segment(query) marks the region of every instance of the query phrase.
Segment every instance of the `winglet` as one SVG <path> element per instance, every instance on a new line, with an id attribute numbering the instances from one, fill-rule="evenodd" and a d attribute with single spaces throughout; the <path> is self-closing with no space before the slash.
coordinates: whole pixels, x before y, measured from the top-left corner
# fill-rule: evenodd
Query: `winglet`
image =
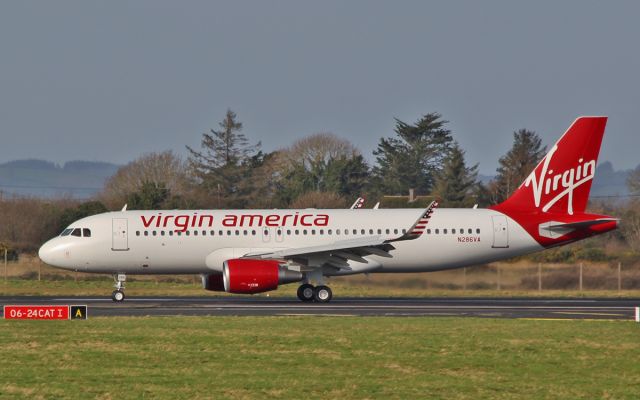
<path id="1" fill-rule="evenodd" d="M 415 239 L 419 237 L 423 234 L 427 224 L 432 215 L 434 211 L 438 206 L 437 200 L 436 202 L 434 199 L 424 211 L 421 215 L 406 233 L 400 237 L 396 239 L 389 240 L 388 242 L 404 240 L 410 240 Z"/>
<path id="2" fill-rule="evenodd" d="M 365 200 L 365 198 L 363 197 L 358 197 L 355 202 L 354 202 L 350 208 L 351 209 L 359 209 L 363 207 Z"/>

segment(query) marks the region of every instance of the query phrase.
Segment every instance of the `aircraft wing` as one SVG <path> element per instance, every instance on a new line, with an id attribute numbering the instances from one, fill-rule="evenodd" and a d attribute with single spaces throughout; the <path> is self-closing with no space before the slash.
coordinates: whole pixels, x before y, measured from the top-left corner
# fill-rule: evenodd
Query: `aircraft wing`
<path id="1" fill-rule="evenodd" d="M 369 263 L 365 256 L 374 255 L 391 258 L 391 251 L 395 249 L 393 242 L 416 239 L 422 234 L 433 210 L 437 206 L 437 202 L 432 202 L 414 223 L 399 236 L 391 236 L 375 235 L 352 239 L 339 240 L 331 243 L 322 245 L 292 248 L 268 252 L 252 253 L 244 254 L 245 258 L 271 259 L 291 261 L 298 264 L 310 267 L 321 267 L 326 265 L 341 269 L 350 269 L 348 262 L 350 260 L 362 263 Z"/>

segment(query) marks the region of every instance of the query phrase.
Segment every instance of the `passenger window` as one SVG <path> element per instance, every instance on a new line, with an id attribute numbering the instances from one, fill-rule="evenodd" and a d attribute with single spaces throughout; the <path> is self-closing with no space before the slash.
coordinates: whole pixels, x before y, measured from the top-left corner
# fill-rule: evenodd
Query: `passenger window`
<path id="1" fill-rule="evenodd" d="M 248 232 L 247 230 L 244 230 L 243 233 L 244 236 L 247 236 Z"/>
<path id="2" fill-rule="evenodd" d="M 320 235 L 324 235 L 324 230 L 322 229 L 320 229 L 319 232 Z"/>
<path id="3" fill-rule="evenodd" d="M 447 229 L 445 229 L 447 228 L 443 229 L 443 234 L 447 234 Z"/>
<path id="4" fill-rule="evenodd" d="M 402 229 L 402 233 L 405 234 L 406 233 L 406 229 Z"/>
<path id="5" fill-rule="evenodd" d="M 207 232 L 208 231 L 204 230 L 202 232 L 202 236 L 206 236 Z"/>
<path id="6" fill-rule="evenodd" d="M 170 230 L 169 232 L 169 236 L 173 236 L 174 231 Z"/>
<path id="7" fill-rule="evenodd" d="M 136 231 L 136 236 L 140 236 L 140 231 Z"/>
<path id="8" fill-rule="evenodd" d="M 231 236 L 231 230 L 227 230 L 227 236 Z"/>
<path id="9" fill-rule="evenodd" d="M 197 236 L 198 235 L 198 231 L 196 230 L 193 231 L 194 236 Z"/>
<path id="10" fill-rule="evenodd" d="M 427 234 L 431 234 L 431 231 L 432 230 L 428 229 L 426 230 Z"/>
<path id="11" fill-rule="evenodd" d="M 251 232 L 254 237 L 256 235 L 256 231 L 254 230 L 251 231 Z"/>
<path id="12" fill-rule="evenodd" d="M 211 230 L 210 233 L 211 236 L 215 236 L 215 231 L 213 230 Z"/>
<path id="13" fill-rule="evenodd" d="M 295 231 L 295 235 L 299 235 L 299 231 L 297 228 Z"/>
<path id="14" fill-rule="evenodd" d="M 435 229 L 435 234 L 439 234 L 439 229 Z"/>
<path id="15" fill-rule="evenodd" d="M 315 235 L 316 231 L 315 230 L 311 230 L 311 234 L 314 235 Z"/>
<path id="16" fill-rule="evenodd" d="M 369 229 L 369 234 L 373 234 L 374 232 L 374 230 L 373 229 Z"/>
<path id="17" fill-rule="evenodd" d="M 263 235 L 268 235 L 269 233 L 269 232 L 266 228 L 263 233 L 265 234 Z"/>
<path id="18" fill-rule="evenodd" d="M 464 234 L 464 229 L 462 228 L 459 230 L 460 234 Z"/>
<path id="19" fill-rule="evenodd" d="M 287 235 L 291 235 L 291 230 L 288 229 L 286 232 Z"/>
<path id="20" fill-rule="evenodd" d="M 355 229 L 353 229 L 352 232 L 355 236 L 357 234 L 357 230 Z"/>
<path id="21" fill-rule="evenodd" d="M 182 235 L 182 231 L 177 231 L 177 235 L 180 236 Z"/>
<path id="22" fill-rule="evenodd" d="M 152 231 L 152 235 L 155 236 L 156 236 L 156 231 L 154 231 L 156 230 Z"/>
<path id="23" fill-rule="evenodd" d="M 363 229 L 361 229 L 361 234 L 364 235 L 365 234 L 365 230 Z"/>
<path id="24" fill-rule="evenodd" d="M 239 230 L 235 230 L 235 234 L 236 236 L 240 235 L 240 234 Z M 268 234 L 268 231 L 267 232 Z"/>
<path id="25" fill-rule="evenodd" d="M 332 230 L 330 228 L 328 231 L 329 236 L 330 235 L 332 234 Z"/>
<path id="26" fill-rule="evenodd" d="M 476 230 L 477 235 L 478 234 L 480 234 L 480 230 L 478 227 Z"/>
<path id="27" fill-rule="evenodd" d="M 468 230 L 468 234 L 472 234 L 473 233 L 472 229 L 469 228 Z"/>
<path id="28" fill-rule="evenodd" d="M 339 229 L 337 229 L 336 232 L 337 235 L 340 235 L 341 230 Z"/>
<path id="29" fill-rule="evenodd" d="M 306 235 L 307 235 L 307 230 L 305 230 L 307 229 L 303 230 L 303 234 Z"/>
<path id="30" fill-rule="evenodd" d="M 185 230 L 185 235 L 189 236 L 190 235 L 190 231 L 188 229 L 186 232 Z"/>
<path id="31" fill-rule="evenodd" d="M 83 228 L 83 236 L 86 237 L 91 237 L 91 233 L 90 229 L 86 228 Z"/>
<path id="32" fill-rule="evenodd" d="M 398 229 L 394 229 L 394 234 L 397 234 L 398 233 Z"/>
<path id="33" fill-rule="evenodd" d="M 382 234 L 382 230 L 380 229 L 378 229 L 377 232 L 378 234 Z"/>
<path id="34" fill-rule="evenodd" d="M 390 234 L 390 229 L 387 228 L 386 230 L 386 234 Z"/>
<path id="35" fill-rule="evenodd" d="M 454 227 L 452 230 L 452 234 L 455 234 L 456 233 L 456 229 Z"/>

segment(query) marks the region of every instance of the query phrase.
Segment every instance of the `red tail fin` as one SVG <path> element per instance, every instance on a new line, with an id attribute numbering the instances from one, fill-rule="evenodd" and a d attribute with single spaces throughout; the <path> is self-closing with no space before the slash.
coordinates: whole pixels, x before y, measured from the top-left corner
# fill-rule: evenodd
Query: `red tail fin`
<path id="1" fill-rule="evenodd" d="M 493 208 L 506 213 L 510 211 L 539 212 L 545 213 L 564 214 L 584 213 L 587 203 L 606 123 L 608 117 L 579 117 L 549 151 L 518 189 L 507 200 Z"/>

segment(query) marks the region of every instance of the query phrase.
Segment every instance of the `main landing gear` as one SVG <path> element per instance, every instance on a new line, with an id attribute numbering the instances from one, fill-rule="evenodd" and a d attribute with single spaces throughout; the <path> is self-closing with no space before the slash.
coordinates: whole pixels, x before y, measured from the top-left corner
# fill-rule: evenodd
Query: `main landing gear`
<path id="1" fill-rule="evenodd" d="M 126 281 L 126 275 L 124 274 L 115 274 L 114 277 L 115 282 L 116 282 L 114 286 L 116 288 L 112 293 L 112 300 L 115 302 L 121 302 L 124 300 L 125 296 L 124 290 L 125 286 L 124 282 Z"/>
<path id="2" fill-rule="evenodd" d="M 320 285 L 315 287 L 309 283 L 305 283 L 298 288 L 297 295 L 300 300 L 304 302 L 309 302 L 314 301 L 320 303 L 328 303 L 332 298 L 332 292 L 329 287 L 324 285 Z"/>

